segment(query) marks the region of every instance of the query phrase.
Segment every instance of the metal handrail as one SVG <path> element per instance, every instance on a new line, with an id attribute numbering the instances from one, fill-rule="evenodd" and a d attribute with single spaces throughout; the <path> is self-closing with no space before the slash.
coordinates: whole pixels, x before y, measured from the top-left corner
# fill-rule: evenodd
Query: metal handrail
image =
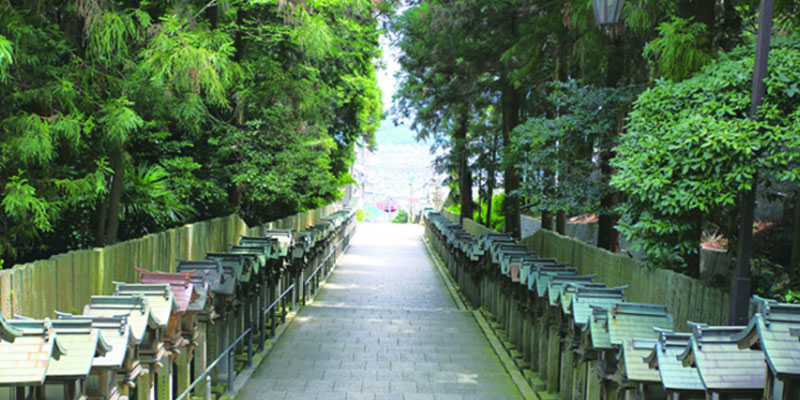
<path id="1" fill-rule="evenodd" d="M 253 328 L 251 326 L 241 334 L 229 347 L 225 349 L 219 357 L 213 361 L 199 377 L 195 379 L 195 381 L 175 400 L 184 400 L 191 392 L 204 378 L 208 378 L 207 382 L 210 387 L 210 377 L 208 375 L 224 357 L 228 357 L 230 352 L 238 343 L 244 339 L 244 337 L 251 333 Z M 206 399 L 210 398 L 210 388 L 207 386 Z M 229 375 L 233 374 L 233 370 L 228 370 Z"/>
<path id="2" fill-rule="evenodd" d="M 272 310 L 289 292 L 294 290 L 295 288 L 295 284 L 292 284 L 269 306 L 262 311 L 262 314 L 265 314 Z"/>
<path id="3" fill-rule="evenodd" d="M 324 266 L 333 254 L 335 254 L 335 249 L 337 249 L 341 244 L 344 240 L 342 237 L 334 247 L 334 250 L 329 253 L 319 264 L 317 268 L 313 271 L 309 278 L 305 280 L 305 284 L 307 285 L 316 275 Z"/>
<path id="4" fill-rule="evenodd" d="M 250 343 L 248 350 L 248 365 L 252 357 L 252 333 L 254 328 L 251 323 L 251 327 L 246 330 L 209 365 L 190 385 L 185 391 L 178 396 L 176 400 L 183 400 L 187 399 L 193 389 L 199 385 L 204 379 L 206 384 L 206 400 L 211 400 L 211 378 L 209 374 L 216 368 L 218 364 L 224 357 L 228 357 L 229 366 L 228 377 L 228 384 L 226 390 L 232 390 L 232 386 L 233 366 L 230 362 L 230 354 L 234 347 L 238 345 L 243 339 L 249 335 Z M 305 282 L 304 286 L 308 284 L 336 251 L 336 250 L 349 235 L 353 231 L 351 230 L 335 245 L 333 250 L 328 254 Z M 262 316 L 270 312 L 290 293 L 297 289 L 296 284 L 292 284 L 283 292 L 267 307 L 262 312 Z"/>

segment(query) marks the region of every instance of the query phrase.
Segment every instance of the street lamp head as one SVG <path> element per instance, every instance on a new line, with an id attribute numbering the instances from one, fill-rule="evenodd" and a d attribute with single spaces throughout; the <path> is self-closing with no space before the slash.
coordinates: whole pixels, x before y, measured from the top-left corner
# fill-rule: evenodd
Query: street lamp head
<path id="1" fill-rule="evenodd" d="M 603 26 L 617 24 L 619 21 L 624 2 L 624 0 L 592 0 L 592 4 L 596 22 L 598 25 Z"/>

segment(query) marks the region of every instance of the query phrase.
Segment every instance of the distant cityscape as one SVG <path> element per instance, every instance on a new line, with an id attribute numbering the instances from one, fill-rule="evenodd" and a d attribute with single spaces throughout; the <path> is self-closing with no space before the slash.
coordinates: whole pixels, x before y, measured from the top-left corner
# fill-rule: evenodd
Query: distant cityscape
<path id="1" fill-rule="evenodd" d="M 351 189 L 351 204 L 356 203 L 365 213 L 365 220 L 371 222 L 389 222 L 399 210 L 411 211 L 414 215 L 425 206 L 434 206 L 438 199 L 439 203 L 447 197 L 448 189 L 443 183 L 445 176 L 436 173 L 433 164 L 435 156 L 430 153 L 430 145 L 425 142 L 417 142 L 413 131 L 406 125 L 395 126 L 391 121 L 384 120 L 376 135 L 376 148 L 372 153 L 366 148 L 359 149 L 351 173 L 359 186 Z"/>

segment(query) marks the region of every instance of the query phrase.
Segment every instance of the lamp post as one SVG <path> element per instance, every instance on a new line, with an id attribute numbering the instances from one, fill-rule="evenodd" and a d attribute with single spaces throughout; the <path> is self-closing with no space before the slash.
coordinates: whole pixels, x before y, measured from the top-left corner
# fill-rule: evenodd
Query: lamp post
<path id="1" fill-rule="evenodd" d="M 407 223 L 412 223 L 413 209 L 413 177 L 409 182 L 409 207 L 408 218 Z"/>
<path id="2" fill-rule="evenodd" d="M 751 190 L 741 196 L 741 222 L 737 247 L 737 254 L 735 274 L 731 287 L 728 325 L 744 325 L 748 323 L 751 285 L 750 276 L 750 263 L 753 234 L 753 227 L 757 185 L 757 178 L 754 176 Z M 750 119 L 757 119 L 757 111 L 762 102 L 765 91 L 765 80 L 767 73 L 767 65 L 770 43 L 770 37 L 772 22 L 773 0 L 761 0 L 759 8 L 758 30 L 752 88 L 751 92 Z"/>
<path id="3" fill-rule="evenodd" d="M 624 73 L 625 54 L 620 35 L 622 30 L 618 28 L 625 0 L 592 0 L 592 4 L 596 23 L 604 30 L 608 40 L 608 49 L 606 67 L 606 87 L 617 87 Z M 611 211 L 619 201 L 618 196 L 614 191 L 606 191 L 600 199 L 601 208 L 606 211 L 600 213 L 598 224 L 597 246 L 616 253 L 619 249 L 618 233 L 615 226 L 619 217 Z M 614 154 L 613 146 L 603 145 L 598 148 L 598 165 L 601 175 L 602 182 L 609 187 L 613 169 L 610 162 Z M 616 127 L 611 134 L 617 135 Z"/>
<path id="4" fill-rule="evenodd" d="M 624 0 L 592 0 L 592 4 L 596 23 L 601 26 L 612 25 L 617 24 L 621 15 L 621 11 L 624 4 Z"/>

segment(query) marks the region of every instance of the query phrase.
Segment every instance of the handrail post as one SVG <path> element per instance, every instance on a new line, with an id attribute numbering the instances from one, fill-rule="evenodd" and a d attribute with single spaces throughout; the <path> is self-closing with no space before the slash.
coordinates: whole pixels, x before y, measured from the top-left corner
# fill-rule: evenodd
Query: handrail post
<path id="1" fill-rule="evenodd" d="M 291 307 L 290 310 L 294 310 L 296 306 L 296 303 L 298 299 L 297 289 L 298 289 L 299 280 L 300 274 L 298 270 L 293 273 L 293 277 L 294 285 L 292 289 L 291 303 Z"/>
<path id="2" fill-rule="evenodd" d="M 205 378 L 205 384 L 206 388 L 205 393 L 205 400 L 211 400 L 212 398 L 212 380 L 210 374 L 207 374 Z"/>
<path id="3" fill-rule="evenodd" d="M 248 339 L 247 362 L 247 366 L 248 368 L 252 367 L 253 363 L 252 364 L 253 356 L 253 341 L 254 331 L 255 327 L 253 321 L 250 322 L 250 327 L 248 335 Z"/>
<path id="4" fill-rule="evenodd" d="M 276 316 L 275 307 L 273 306 L 270 310 L 270 338 L 274 338 L 276 334 Z"/>
<path id="5" fill-rule="evenodd" d="M 258 348 L 257 350 L 259 353 L 264 351 L 265 347 L 266 335 L 266 321 L 265 308 L 258 311 L 260 315 L 259 318 L 259 337 Z M 265 305 L 266 308 L 269 305 Z"/>
<path id="6" fill-rule="evenodd" d="M 295 284 L 293 290 L 293 294 L 292 311 L 297 310 L 297 303 L 301 302 L 303 299 L 305 289 L 303 279 L 303 271 L 301 267 L 296 273 L 295 278 Z M 297 291 L 299 286 L 299 292 Z"/>
<path id="7" fill-rule="evenodd" d="M 281 322 L 284 323 L 286 322 L 286 305 L 287 301 L 285 296 L 281 296 Z M 289 285 L 285 285 L 291 280 L 290 275 L 292 274 L 287 274 L 282 280 L 283 285 L 281 285 L 280 291 L 282 294 L 284 289 L 285 290 L 284 286 L 288 286 Z"/>
<path id="8" fill-rule="evenodd" d="M 234 365 L 233 361 L 235 354 L 232 347 L 230 348 L 226 359 L 228 370 L 227 379 L 227 383 L 225 391 L 227 393 L 233 393 L 234 371 Z"/>

